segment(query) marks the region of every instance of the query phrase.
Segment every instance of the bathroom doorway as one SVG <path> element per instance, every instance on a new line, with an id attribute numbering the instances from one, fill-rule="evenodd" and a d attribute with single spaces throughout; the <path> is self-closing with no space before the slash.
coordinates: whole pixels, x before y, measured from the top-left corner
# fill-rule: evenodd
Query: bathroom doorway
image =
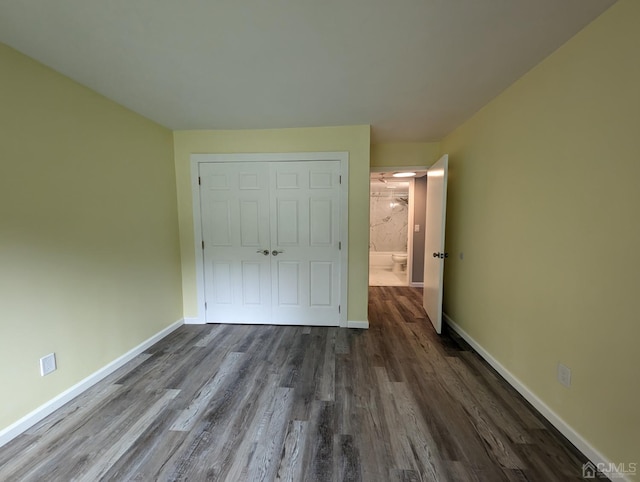
<path id="1" fill-rule="evenodd" d="M 378 168 L 370 172 L 370 231 L 369 254 L 369 286 L 423 286 L 424 242 L 424 230 L 426 215 L 426 167 L 410 168 Z"/>

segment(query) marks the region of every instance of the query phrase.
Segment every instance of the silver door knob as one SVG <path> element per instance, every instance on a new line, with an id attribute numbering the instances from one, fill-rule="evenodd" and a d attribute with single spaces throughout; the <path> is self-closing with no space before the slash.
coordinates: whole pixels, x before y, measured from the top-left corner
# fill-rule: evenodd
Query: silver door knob
<path id="1" fill-rule="evenodd" d="M 273 250 L 271 254 L 274 256 L 276 256 L 281 253 L 283 253 L 283 251 L 281 251 Z"/>
<path id="2" fill-rule="evenodd" d="M 269 250 L 267 249 L 263 249 L 265 250 L 259 250 L 255 252 L 260 253 L 264 255 L 264 256 L 268 256 L 269 254 Z"/>

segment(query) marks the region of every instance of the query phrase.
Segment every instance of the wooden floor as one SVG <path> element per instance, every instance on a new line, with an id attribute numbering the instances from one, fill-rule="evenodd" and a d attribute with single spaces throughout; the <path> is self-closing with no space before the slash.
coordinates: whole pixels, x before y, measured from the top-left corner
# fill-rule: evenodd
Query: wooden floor
<path id="1" fill-rule="evenodd" d="M 0 450 L 0 481 L 136 480 L 315 481 L 558 481 L 581 480 L 581 467 L 586 460 L 545 422 L 473 352 L 449 336 L 437 337 L 422 311 L 420 290 L 404 287 L 370 288 L 370 330 L 268 326 L 186 325 Z"/>

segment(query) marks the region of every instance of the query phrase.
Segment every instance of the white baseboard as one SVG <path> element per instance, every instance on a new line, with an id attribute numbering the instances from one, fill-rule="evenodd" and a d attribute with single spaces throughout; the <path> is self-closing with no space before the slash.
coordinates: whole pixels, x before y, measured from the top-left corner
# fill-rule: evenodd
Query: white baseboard
<path id="1" fill-rule="evenodd" d="M 360 321 L 347 320 L 347 328 L 362 329 L 367 329 L 369 328 L 369 324 L 368 320 Z"/>
<path id="2" fill-rule="evenodd" d="M 184 318 L 184 324 L 205 324 L 205 322 L 196 317 L 186 317 L 188 318 Z"/>
<path id="3" fill-rule="evenodd" d="M 131 360 L 184 324 L 184 319 L 181 319 L 162 330 L 121 356 L 71 387 L 60 394 L 34 410 L 6 428 L 0 431 L 0 447 L 1 447 L 58 409 Z"/>
<path id="4" fill-rule="evenodd" d="M 344 328 L 367 329 L 369 328 L 369 323 L 367 320 L 363 321 L 352 321 L 348 320 L 339 322 L 339 327 Z M 184 324 L 203 324 L 199 318 L 184 318 Z M 230 324 L 234 324 L 232 321 Z M 323 325 L 317 325 L 320 326 L 325 326 Z"/>
<path id="5" fill-rule="evenodd" d="M 599 467 L 611 468 L 613 470 L 606 475 L 631 482 L 631 479 L 622 474 L 615 471 L 615 464 L 607 459 L 576 431 L 569 425 L 547 405 L 532 391 L 488 352 L 477 342 L 462 328 L 447 315 L 443 312 L 443 318 L 450 327 L 457 333 L 490 365 L 515 389 L 532 405 L 560 432 L 592 462 Z"/>

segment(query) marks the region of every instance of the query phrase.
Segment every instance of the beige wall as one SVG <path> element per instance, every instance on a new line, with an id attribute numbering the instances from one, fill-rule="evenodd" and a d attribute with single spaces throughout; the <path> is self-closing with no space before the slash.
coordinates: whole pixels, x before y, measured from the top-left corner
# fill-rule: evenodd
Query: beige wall
<path id="1" fill-rule="evenodd" d="M 438 160 L 441 147 L 439 142 L 420 143 L 418 142 L 390 142 L 388 143 L 375 143 L 371 145 L 371 167 L 401 167 L 430 166 Z"/>
<path id="2" fill-rule="evenodd" d="M 210 131 L 174 131 L 174 140 L 182 261 L 182 274 L 185 317 L 197 317 L 194 236 L 190 157 L 192 153 L 255 153 L 345 151 L 349 152 L 349 213 L 348 320 L 353 321 L 367 321 L 368 260 L 369 176 L 369 154 L 370 126 L 334 127 L 262 130 Z"/>
<path id="3" fill-rule="evenodd" d="M 54 397 L 182 317 L 176 199 L 171 132 L 127 110 L 5 46 L 0 44 L 0 251 L 0 381 L 3 395 L 0 407 L 0 430 Z M 39 358 L 51 352 L 57 353 L 59 370 L 45 377 L 39 375 Z"/>
<path id="4" fill-rule="evenodd" d="M 640 1 L 622 0 L 442 141 L 442 151 L 451 155 L 448 205 L 447 250 L 452 254 L 445 272 L 445 312 L 588 442 L 610 460 L 620 463 L 640 463 L 640 385 L 637 372 L 640 365 L 640 295 L 640 64 L 638 56 L 640 45 Z M 558 361 L 572 368 L 572 385 L 569 390 L 555 381 Z"/>

